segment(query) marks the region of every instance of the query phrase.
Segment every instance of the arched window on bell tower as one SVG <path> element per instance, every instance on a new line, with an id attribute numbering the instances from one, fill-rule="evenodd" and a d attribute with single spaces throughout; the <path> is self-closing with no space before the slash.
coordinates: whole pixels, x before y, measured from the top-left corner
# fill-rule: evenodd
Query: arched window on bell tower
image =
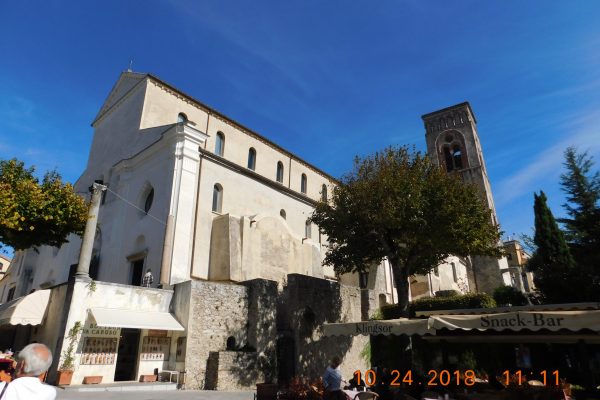
<path id="1" fill-rule="evenodd" d="M 461 170 L 467 168 L 465 155 L 463 149 L 464 144 L 458 132 L 449 131 L 443 134 L 439 140 L 444 142 L 441 145 L 440 163 L 443 163 L 447 172 Z"/>

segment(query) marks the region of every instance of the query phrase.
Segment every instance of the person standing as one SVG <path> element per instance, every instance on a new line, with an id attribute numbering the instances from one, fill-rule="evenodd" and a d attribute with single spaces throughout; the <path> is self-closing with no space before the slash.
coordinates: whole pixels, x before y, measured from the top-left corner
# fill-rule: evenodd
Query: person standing
<path id="1" fill-rule="evenodd" d="M 325 391 L 324 394 L 324 400 L 344 400 L 346 397 L 342 390 L 342 384 L 343 380 L 341 372 L 339 368 L 341 362 L 339 357 L 336 356 L 332 358 L 331 363 L 327 368 L 323 376 L 323 383 Z"/>
<path id="2" fill-rule="evenodd" d="M 50 367 L 52 363 L 52 354 L 48 347 L 40 343 L 32 343 L 23 348 L 17 357 L 18 361 L 16 369 L 16 373 L 17 379 L 0 387 L 0 400 L 56 400 L 56 392 L 55 388 L 42 382 L 44 375 Z"/>
<path id="3" fill-rule="evenodd" d="M 153 282 L 153 277 L 152 272 L 150 268 L 148 268 L 147 271 L 144 276 L 142 282 L 142 287 L 145 287 L 150 288 Z"/>

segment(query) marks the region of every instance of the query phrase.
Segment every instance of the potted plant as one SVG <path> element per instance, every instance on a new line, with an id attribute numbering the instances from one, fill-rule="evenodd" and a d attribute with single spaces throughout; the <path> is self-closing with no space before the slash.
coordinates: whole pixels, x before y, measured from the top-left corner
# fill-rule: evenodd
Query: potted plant
<path id="1" fill-rule="evenodd" d="M 74 371 L 74 354 L 77 337 L 82 328 L 80 320 L 79 322 L 78 320 L 68 332 L 67 338 L 69 342 L 67 349 L 63 352 L 62 357 L 62 362 L 58 369 L 56 383 L 56 385 L 71 385 L 72 376 Z"/>

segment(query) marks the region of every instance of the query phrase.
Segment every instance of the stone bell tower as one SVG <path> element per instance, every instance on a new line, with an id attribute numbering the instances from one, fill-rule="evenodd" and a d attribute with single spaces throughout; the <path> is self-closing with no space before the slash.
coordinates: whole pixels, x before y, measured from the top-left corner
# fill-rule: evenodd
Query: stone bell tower
<path id="1" fill-rule="evenodd" d="M 491 212 L 491 220 L 494 225 L 498 224 L 494 202 L 476 126 L 476 119 L 469 103 L 465 102 L 426 114 L 422 116 L 425 125 L 427 149 L 429 156 L 448 172 L 460 174 L 463 180 L 474 184 L 479 188 L 482 197 Z M 472 288 L 474 283 L 478 291 L 491 294 L 495 288 L 504 284 L 510 285 L 511 281 L 506 258 L 497 259 L 488 257 L 471 256 L 472 272 L 469 283 Z"/>

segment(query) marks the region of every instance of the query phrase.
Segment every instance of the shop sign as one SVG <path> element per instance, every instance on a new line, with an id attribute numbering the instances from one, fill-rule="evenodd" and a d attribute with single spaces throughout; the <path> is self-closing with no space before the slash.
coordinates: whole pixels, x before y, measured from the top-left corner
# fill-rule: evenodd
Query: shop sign
<path id="1" fill-rule="evenodd" d="M 148 336 L 155 337 L 167 337 L 168 335 L 168 331 L 166 330 L 160 330 L 150 329 L 148 332 Z"/>
<path id="2" fill-rule="evenodd" d="M 114 337 L 120 335 L 120 328 L 116 327 L 98 327 L 95 323 L 91 323 L 85 326 L 82 331 L 83 335 L 87 336 L 102 337 Z"/>

